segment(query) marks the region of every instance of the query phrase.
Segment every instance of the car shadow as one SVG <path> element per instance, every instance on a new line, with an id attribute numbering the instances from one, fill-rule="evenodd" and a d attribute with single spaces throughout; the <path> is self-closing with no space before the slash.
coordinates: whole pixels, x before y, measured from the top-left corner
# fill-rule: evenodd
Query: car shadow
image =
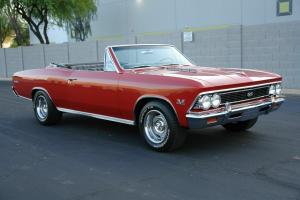
<path id="1" fill-rule="evenodd" d="M 73 131 L 71 133 L 79 136 L 81 135 L 91 137 L 91 139 L 106 138 L 113 138 L 116 142 L 125 140 L 128 142 L 133 141 L 131 142 L 136 143 L 139 138 L 138 129 L 136 126 L 132 126 L 124 124 L 112 122 L 108 121 L 84 116 L 68 114 L 64 114 L 62 119 L 58 126 L 63 129 L 67 129 L 69 131 Z"/>
<path id="2" fill-rule="evenodd" d="M 106 140 L 115 143 L 124 143 L 132 147 L 136 147 L 151 151 L 144 143 L 140 136 L 138 128 L 135 126 L 126 125 L 118 123 L 106 121 L 78 115 L 64 114 L 62 121 L 58 125 L 62 131 L 72 132 L 73 135 L 88 137 L 91 141 L 100 140 Z M 181 148 L 173 152 L 175 153 L 184 154 L 194 152 L 194 153 L 205 152 L 217 152 L 236 148 L 238 149 L 242 148 L 243 144 L 247 143 L 248 145 L 255 141 L 259 137 L 254 131 L 232 132 L 226 130 L 221 126 L 220 126 L 197 130 L 184 130 L 188 135 L 185 145 Z"/>
<path id="3" fill-rule="evenodd" d="M 250 145 L 260 137 L 252 130 L 237 132 L 232 132 L 225 129 L 221 126 L 217 126 L 215 127 L 207 128 L 198 130 L 188 131 L 188 137 L 186 142 L 185 147 L 180 150 L 182 152 L 210 151 L 211 152 L 231 150 L 238 149 L 242 148 L 244 144 Z"/>

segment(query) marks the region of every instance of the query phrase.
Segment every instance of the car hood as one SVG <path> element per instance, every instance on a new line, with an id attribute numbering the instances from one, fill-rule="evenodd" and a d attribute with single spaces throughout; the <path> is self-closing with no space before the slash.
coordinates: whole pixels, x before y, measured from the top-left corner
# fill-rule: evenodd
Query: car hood
<path id="1" fill-rule="evenodd" d="M 202 66 L 170 66 L 168 67 L 155 67 L 139 69 L 134 70 L 135 73 L 154 75 L 166 76 L 170 77 L 174 77 L 196 81 L 200 83 L 205 86 L 210 87 L 224 85 L 233 85 L 238 84 L 269 81 L 273 80 L 276 81 L 282 77 L 278 75 L 273 73 L 263 71 L 248 69 L 226 68 L 200 67 Z"/>

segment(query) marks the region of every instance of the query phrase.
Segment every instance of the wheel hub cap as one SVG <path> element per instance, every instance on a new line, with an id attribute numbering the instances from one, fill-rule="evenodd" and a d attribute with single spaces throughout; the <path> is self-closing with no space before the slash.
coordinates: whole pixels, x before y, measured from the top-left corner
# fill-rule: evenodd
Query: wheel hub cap
<path id="1" fill-rule="evenodd" d="M 35 104 L 36 110 L 37 115 L 40 120 L 45 120 L 47 118 L 48 114 L 48 107 L 47 102 L 44 96 L 39 96 L 39 98 L 38 96 Z"/>
<path id="2" fill-rule="evenodd" d="M 164 116 L 160 111 L 156 110 L 151 110 L 153 111 L 150 111 L 146 114 L 144 122 L 144 127 L 147 138 L 152 142 L 156 144 L 159 144 L 164 142 L 167 138 L 169 134 L 169 129 L 168 124 L 165 117 Z"/>

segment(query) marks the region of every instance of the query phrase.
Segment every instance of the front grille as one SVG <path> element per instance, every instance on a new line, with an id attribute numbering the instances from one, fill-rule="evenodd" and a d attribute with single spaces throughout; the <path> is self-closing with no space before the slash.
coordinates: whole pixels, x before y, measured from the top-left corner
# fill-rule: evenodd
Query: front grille
<path id="1" fill-rule="evenodd" d="M 221 99 L 221 104 L 224 104 L 228 102 L 231 103 L 249 100 L 264 97 L 269 95 L 269 87 L 271 86 L 262 86 L 264 87 L 259 87 L 246 89 L 230 91 L 228 92 L 220 93 Z"/>

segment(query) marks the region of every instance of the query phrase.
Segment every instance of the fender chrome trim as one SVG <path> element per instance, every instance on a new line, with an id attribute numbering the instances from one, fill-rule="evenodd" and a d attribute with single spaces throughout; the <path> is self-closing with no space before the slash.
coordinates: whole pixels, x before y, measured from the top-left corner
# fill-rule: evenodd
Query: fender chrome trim
<path id="1" fill-rule="evenodd" d="M 103 115 L 102 115 L 91 113 L 80 111 L 69 109 L 58 107 L 57 106 L 57 110 L 68 113 L 81 115 L 95 118 L 109 121 L 121 123 L 131 125 L 135 125 L 135 123 L 134 121 L 125 119 L 119 118 Z"/>
<path id="2" fill-rule="evenodd" d="M 145 94 L 147 95 L 143 95 L 139 97 L 136 101 L 134 105 L 134 112 L 136 108 L 136 107 L 139 102 L 140 101 L 146 98 L 152 98 L 161 100 L 166 102 L 170 105 L 174 112 L 178 120 L 178 114 L 174 106 L 171 101 L 167 98 L 163 96 L 152 94 Z"/>
<path id="3" fill-rule="evenodd" d="M 45 92 L 48 96 L 54 105 L 56 106 L 48 91 L 44 88 L 42 87 L 34 87 L 33 89 L 32 87 L 32 92 L 35 90 L 40 90 Z M 33 99 L 35 97 L 32 97 L 32 101 Z"/>

